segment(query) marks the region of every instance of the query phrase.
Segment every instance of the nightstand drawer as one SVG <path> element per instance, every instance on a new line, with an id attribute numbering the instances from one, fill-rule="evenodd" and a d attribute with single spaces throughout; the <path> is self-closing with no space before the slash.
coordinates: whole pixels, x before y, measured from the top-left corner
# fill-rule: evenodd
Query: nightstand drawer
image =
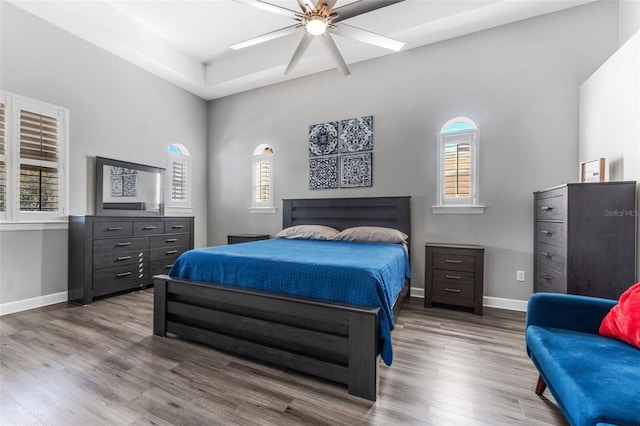
<path id="1" fill-rule="evenodd" d="M 449 270 L 445 270 L 433 269 L 433 279 L 434 283 L 452 284 L 469 285 L 473 286 L 475 282 L 475 273 L 456 271 Z"/>
<path id="2" fill-rule="evenodd" d="M 469 306 L 473 306 L 475 295 L 474 287 L 473 284 L 466 285 L 458 284 L 449 284 L 436 282 L 433 286 L 432 296 L 434 301 L 436 302 L 452 304 L 457 304 L 466 302 Z"/>
<path id="3" fill-rule="evenodd" d="M 437 269 L 464 271 L 475 272 L 475 256 L 441 253 L 433 253 L 433 267 Z"/>

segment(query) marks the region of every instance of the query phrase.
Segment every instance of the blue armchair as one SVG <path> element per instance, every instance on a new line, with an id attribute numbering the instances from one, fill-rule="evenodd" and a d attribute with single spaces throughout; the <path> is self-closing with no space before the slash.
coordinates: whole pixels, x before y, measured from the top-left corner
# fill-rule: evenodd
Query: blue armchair
<path id="1" fill-rule="evenodd" d="M 575 295 L 544 293 L 534 293 L 529 300 L 526 323 L 526 338 L 527 352 L 540 374 L 535 393 L 540 395 L 548 388 L 571 425 L 609 425 L 640 426 L 640 350 L 626 343 L 599 335 L 598 331 L 601 321 L 618 301 Z"/>

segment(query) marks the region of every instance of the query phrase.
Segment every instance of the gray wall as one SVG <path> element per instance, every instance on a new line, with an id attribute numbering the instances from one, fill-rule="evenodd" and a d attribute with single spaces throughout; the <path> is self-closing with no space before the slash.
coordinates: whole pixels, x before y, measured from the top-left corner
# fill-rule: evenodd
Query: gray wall
<path id="1" fill-rule="evenodd" d="M 196 246 L 206 246 L 207 206 L 206 202 L 207 110 L 205 101 L 7 3 L 2 0 L 0 28 L 1 51 L 0 62 L 0 87 L 5 90 L 68 108 L 70 113 L 70 214 L 94 214 L 94 190 L 95 174 L 93 160 L 96 155 L 163 167 L 167 148 L 171 143 L 180 143 L 188 147 L 193 157 L 193 181 L 200 183 L 193 188 L 196 228 Z M 0 303 L 4 303 L 67 291 L 67 232 L 63 230 L 47 231 L 20 231 L 0 232 Z"/>
<path id="2" fill-rule="evenodd" d="M 532 191 L 576 180 L 578 169 L 578 94 L 580 84 L 614 52 L 618 43 L 618 4 L 613 2 L 596 3 L 377 59 L 351 66 L 353 74 L 345 79 L 334 70 L 209 102 L 209 206 L 208 243 L 223 244 L 228 233 L 264 232 L 273 234 L 281 228 L 281 211 L 273 215 L 249 214 L 251 186 L 250 157 L 257 144 L 266 143 L 274 147 L 277 207 L 281 198 L 412 195 L 413 238 L 412 243 L 413 287 L 423 287 L 425 241 L 472 242 L 486 246 L 485 296 L 523 300 L 532 292 Z M 308 191 L 307 125 L 372 114 L 374 118 L 374 188 Z M 480 201 L 487 206 L 485 215 L 433 215 L 430 207 L 436 203 L 437 160 L 436 145 L 438 130 L 448 119 L 467 115 L 480 127 Z M 514 280 L 518 269 L 528 272 L 525 283 Z"/>

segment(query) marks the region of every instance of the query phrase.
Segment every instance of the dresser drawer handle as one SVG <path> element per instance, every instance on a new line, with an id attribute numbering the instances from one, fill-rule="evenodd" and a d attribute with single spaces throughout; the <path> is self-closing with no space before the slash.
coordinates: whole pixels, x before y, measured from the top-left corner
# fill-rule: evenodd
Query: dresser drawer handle
<path id="1" fill-rule="evenodd" d="M 118 278 L 120 278 L 128 276 L 132 274 L 131 272 L 123 272 L 125 273 L 120 273 L 115 276 Z"/>
<path id="2" fill-rule="evenodd" d="M 165 254 L 169 255 L 172 254 L 176 254 L 177 252 L 177 250 L 168 250 L 170 251 L 166 251 Z"/>
<path id="3" fill-rule="evenodd" d="M 123 229 L 123 227 L 109 227 L 105 229 L 107 230 L 105 231 L 118 231 Z"/>
<path id="4" fill-rule="evenodd" d="M 175 229 L 183 229 L 184 227 L 184 225 L 173 225 L 172 228 Z"/>
<path id="5" fill-rule="evenodd" d="M 455 279 L 458 280 L 462 278 L 461 276 L 445 275 L 445 278 L 451 279 Z"/>
<path id="6" fill-rule="evenodd" d="M 166 267 L 164 268 L 168 269 L 172 268 L 173 264 L 169 264 L 164 266 Z"/>
<path id="7" fill-rule="evenodd" d="M 549 211 L 553 210 L 553 207 L 549 206 L 545 206 L 541 207 L 541 210 L 544 211 Z"/>
<path id="8" fill-rule="evenodd" d="M 463 261 L 459 260 L 446 259 L 445 262 L 448 263 L 461 264 L 462 262 Z"/>
<path id="9" fill-rule="evenodd" d="M 548 281 L 551 281 L 552 279 L 552 277 L 548 275 L 543 275 L 543 278 Z"/>
<path id="10" fill-rule="evenodd" d="M 554 233 L 551 231 L 544 230 L 540 232 L 548 236 L 550 236 Z"/>
<path id="11" fill-rule="evenodd" d="M 132 258 L 132 256 L 121 256 L 116 258 L 116 261 L 121 261 L 128 260 Z"/>
<path id="12" fill-rule="evenodd" d="M 153 230 L 157 228 L 157 226 L 145 226 L 141 229 L 146 230 Z"/>
<path id="13" fill-rule="evenodd" d="M 132 244 L 132 242 L 120 242 L 116 244 L 116 246 L 121 247 L 123 247 L 128 246 Z"/>
<path id="14" fill-rule="evenodd" d="M 166 242 L 168 243 L 175 242 L 179 239 L 175 238 L 169 238 L 171 239 L 166 239 L 165 243 Z"/>
<path id="15" fill-rule="evenodd" d="M 549 259 L 553 258 L 552 257 L 552 255 L 550 254 L 545 252 L 541 252 L 540 254 L 545 257 Z"/>
<path id="16" fill-rule="evenodd" d="M 461 290 L 459 289 L 453 289 L 444 287 L 446 288 L 444 289 L 446 292 L 461 293 Z"/>

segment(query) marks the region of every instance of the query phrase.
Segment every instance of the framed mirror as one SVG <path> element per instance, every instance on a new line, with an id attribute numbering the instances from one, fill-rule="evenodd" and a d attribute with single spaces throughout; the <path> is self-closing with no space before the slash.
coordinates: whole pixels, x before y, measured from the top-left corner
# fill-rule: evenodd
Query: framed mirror
<path id="1" fill-rule="evenodd" d="M 165 169 L 151 166 L 100 157 L 96 157 L 96 215 L 101 216 L 126 215 L 131 216 L 164 216 L 165 176 Z"/>

